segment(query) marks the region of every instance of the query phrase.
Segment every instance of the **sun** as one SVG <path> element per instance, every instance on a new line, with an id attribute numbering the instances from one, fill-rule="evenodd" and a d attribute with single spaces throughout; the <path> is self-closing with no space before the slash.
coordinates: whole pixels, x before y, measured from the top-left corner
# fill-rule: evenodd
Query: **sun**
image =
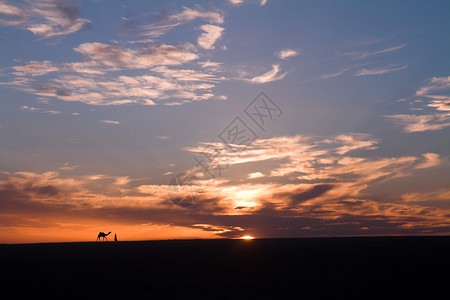
<path id="1" fill-rule="evenodd" d="M 252 236 L 246 235 L 239 238 L 245 240 L 251 240 L 255 238 Z"/>

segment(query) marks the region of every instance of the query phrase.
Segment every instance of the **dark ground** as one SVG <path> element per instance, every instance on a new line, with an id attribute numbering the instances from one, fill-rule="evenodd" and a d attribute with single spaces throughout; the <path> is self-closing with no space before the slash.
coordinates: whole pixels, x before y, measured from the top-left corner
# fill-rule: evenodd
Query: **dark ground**
<path id="1" fill-rule="evenodd" d="M 439 291 L 444 291 L 443 298 L 448 298 L 450 271 L 450 237 L 379 237 L 375 238 L 263 239 L 247 241 L 241 240 L 175 240 L 165 241 L 34 244 L 14 245 L 0 245 L 0 267 L 2 272 L 0 299 L 26 299 L 40 295 L 60 299 L 72 298 L 77 299 L 179 299 L 183 298 L 220 299 L 424 299 L 434 299 Z"/>

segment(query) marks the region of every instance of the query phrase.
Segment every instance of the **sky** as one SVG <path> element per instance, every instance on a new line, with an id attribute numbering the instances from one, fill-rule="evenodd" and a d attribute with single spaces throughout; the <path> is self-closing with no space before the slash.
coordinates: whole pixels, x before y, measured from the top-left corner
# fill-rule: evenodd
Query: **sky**
<path id="1" fill-rule="evenodd" d="M 0 0 L 0 243 L 94 241 L 99 231 L 116 233 L 119 240 L 134 240 L 243 237 L 274 238 L 397 235 L 444 235 L 450 233 L 450 38 L 450 1 L 293 1 L 283 0 L 163 1 L 72 1 L 57 0 L 13 1 Z"/>

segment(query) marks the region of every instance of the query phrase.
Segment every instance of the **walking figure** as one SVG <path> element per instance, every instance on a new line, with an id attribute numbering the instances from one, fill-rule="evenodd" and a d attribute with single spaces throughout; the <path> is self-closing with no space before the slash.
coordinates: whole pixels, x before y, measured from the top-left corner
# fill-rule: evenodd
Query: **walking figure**
<path id="1" fill-rule="evenodd" d="M 115 232 L 114 241 L 117 242 L 118 241 L 117 238 L 117 234 Z"/>

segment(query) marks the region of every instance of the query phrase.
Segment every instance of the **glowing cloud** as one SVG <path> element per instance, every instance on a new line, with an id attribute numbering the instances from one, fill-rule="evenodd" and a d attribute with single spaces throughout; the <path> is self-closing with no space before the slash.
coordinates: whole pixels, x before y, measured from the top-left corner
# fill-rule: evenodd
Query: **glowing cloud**
<path id="1" fill-rule="evenodd" d="M 209 24 L 200 26 L 201 31 L 202 29 L 206 33 L 202 33 L 198 38 L 198 45 L 203 48 L 206 49 L 210 50 L 216 48 L 212 45 L 221 37 L 224 28 L 217 26 Z"/>
<path id="2" fill-rule="evenodd" d="M 274 64 L 273 66 L 272 64 L 272 70 L 265 73 L 259 76 L 256 76 L 250 79 L 245 79 L 248 81 L 252 83 L 262 84 L 283 79 L 287 74 L 288 73 L 281 73 L 280 75 L 281 70 L 279 65 L 278 64 Z"/>
<path id="3" fill-rule="evenodd" d="M 279 59 L 283 59 L 284 60 L 289 58 L 292 57 L 300 55 L 300 51 L 299 50 L 291 49 L 283 49 L 276 54 Z"/>

